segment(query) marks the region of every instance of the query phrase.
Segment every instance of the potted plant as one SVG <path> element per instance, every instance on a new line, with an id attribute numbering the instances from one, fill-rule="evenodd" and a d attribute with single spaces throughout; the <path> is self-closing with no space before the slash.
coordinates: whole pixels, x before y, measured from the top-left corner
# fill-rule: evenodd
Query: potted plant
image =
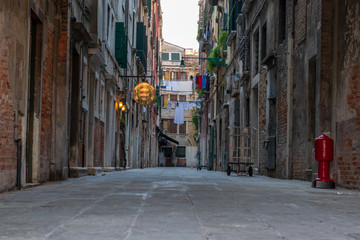
<path id="1" fill-rule="evenodd" d="M 218 0 L 209 0 L 210 5 L 215 6 L 219 5 L 218 4 Z"/>

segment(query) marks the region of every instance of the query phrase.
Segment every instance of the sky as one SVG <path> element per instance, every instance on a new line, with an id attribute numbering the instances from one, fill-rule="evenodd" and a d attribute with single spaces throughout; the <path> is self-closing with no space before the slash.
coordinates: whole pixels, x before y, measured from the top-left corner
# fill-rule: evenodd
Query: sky
<path id="1" fill-rule="evenodd" d="M 165 41 L 185 48 L 191 48 L 198 51 L 199 44 L 196 39 L 197 35 L 197 24 L 199 12 L 198 0 L 161 0 L 161 6 L 163 14 L 163 37 Z"/>

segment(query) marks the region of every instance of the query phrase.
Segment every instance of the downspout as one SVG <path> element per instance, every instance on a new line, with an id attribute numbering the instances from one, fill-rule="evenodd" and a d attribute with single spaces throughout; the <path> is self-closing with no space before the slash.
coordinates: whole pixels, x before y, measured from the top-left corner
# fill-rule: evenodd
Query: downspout
<path id="1" fill-rule="evenodd" d="M 126 122 L 124 131 L 123 136 L 124 136 L 123 140 L 125 159 L 124 157 L 125 160 L 123 164 L 124 165 L 124 169 L 126 169 L 126 165 L 127 165 L 129 161 L 128 160 L 130 157 L 129 149 L 130 141 L 130 126 L 130 121 L 129 117 L 130 117 L 129 113 L 127 113 L 127 117 L 124 116 L 124 121 L 126 117 Z M 129 0 L 126 0 L 125 5 L 125 32 L 126 36 L 128 36 L 129 22 Z M 125 101 L 126 107 L 128 111 L 126 112 L 130 112 L 130 101 L 129 104 Z M 125 71 L 125 76 L 128 76 L 128 66 L 126 66 Z M 125 78 L 125 83 L 126 81 L 127 88 L 129 88 L 129 84 L 127 80 L 129 79 Z M 129 45 L 128 41 L 127 44 L 128 45 Z M 126 99 L 128 98 L 126 95 Z M 134 18 L 133 21 L 135 21 Z M 128 136 L 128 138 L 125 137 Z M 128 40 L 129 42 L 129 37 Z M 128 135 L 127 133 L 128 131 Z"/>
<path id="2" fill-rule="evenodd" d="M 333 72 L 332 79 L 332 105 L 331 128 L 331 134 L 334 141 L 335 144 L 337 141 L 336 123 L 337 121 L 337 90 L 336 92 L 337 86 L 337 81 L 338 71 L 337 67 L 338 57 L 338 37 L 337 39 L 339 28 L 338 20 L 339 18 L 339 2 L 340 1 L 336 0 L 333 3 L 333 15 L 334 13 L 333 22 L 333 60 L 332 65 L 333 63 L 332 72 Z M 337 151 L 336 144 L 334 150 L 335 161 L 333 161 L 333 169 L 335 181 L 336 183 L 338 180 L 338 176 L 337 171 L 338 173 L 337 159 L 336 161 L 337 155 Z"/>
<path id="3" fill-rule="evenodd" d="M 16 185 L 19 191 L 20 189 L 21 191 L 21 161 L 22 149 L 21 151 L 22 145 L 21 147 L 22 143 L 20 136 L 15 140 L 17 147 L 17 172 Z"/>
<path id="4" fill-rule="evenodd" d="M 287 134 L 286 157 L 286 179 L 292 179 L 292 150 L 293 120 L 293 92 L 294 70 L 294 29 L 295 25 L 294 21 L 295 17 L 295 5 L 293 0 L 292 3 L 292 25 L 291 34 L 288 38 L 287 61 Z"/>

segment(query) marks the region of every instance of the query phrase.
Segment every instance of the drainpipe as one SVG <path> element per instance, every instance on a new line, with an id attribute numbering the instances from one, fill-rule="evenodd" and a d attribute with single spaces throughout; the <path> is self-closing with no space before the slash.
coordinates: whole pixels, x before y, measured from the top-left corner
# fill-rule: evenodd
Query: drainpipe
<path id="1" fill-rule="evenodd" d="M 286 157 L 286 179 L 292 179 L 292 150 L 293 120 L 293 92 L 294 70 L 294 27 L 294 21 L 292 21 L 292 25 L 291 34 L 288 38 L 287 62 L 287 134 Z M 295 5 L 293 0 L 292 5 L 292 19 L 295 20 Z"/>
<path id="2" fill-rule="evenodd" d="M 17 145 L 17 174 L 16 185 L 19 191 L 20 189 L 21 191 L 21 147 L 22 141 L 21 143 L 21 139 L 20 137 L 15 140 L 15 141 Z"/>

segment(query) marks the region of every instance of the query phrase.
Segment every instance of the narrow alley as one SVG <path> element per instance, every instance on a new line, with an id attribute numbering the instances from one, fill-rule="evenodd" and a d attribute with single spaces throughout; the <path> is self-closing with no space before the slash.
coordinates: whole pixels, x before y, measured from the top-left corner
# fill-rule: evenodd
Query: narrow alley
<path id="1" fill-rule="evenodd" d="M 309 182 L 294 180 L 283 180 L 259 176 L 252 177 L 231 175 L 227 176 L 225 172 L 204 171 L 188 168 L 148 168 L 106 173 L 47 184 L 34 188 L 0 194 L 0 239 L 117 239 L 131 240 L 136 239 L 222 239 L 324 239 L 360 239 L 360 227 L 359 192 L 345 189 L 315 189 L 310 187 Z"/>

